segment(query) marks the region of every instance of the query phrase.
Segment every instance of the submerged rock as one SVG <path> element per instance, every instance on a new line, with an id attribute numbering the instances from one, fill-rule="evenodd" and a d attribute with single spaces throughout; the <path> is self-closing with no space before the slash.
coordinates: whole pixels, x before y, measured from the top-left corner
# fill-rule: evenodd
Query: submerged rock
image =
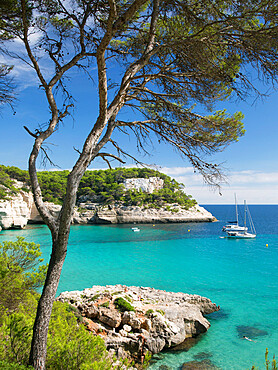
<path id="1" fill-rule="evenodd" d="M 265 330 L 260 329 L 252 326 L 240 325 L 241 326 L 237 326 L 238 335 L 241 339 L 244 335 L 245 336 L 252 339 L 256 339 L 257 337 L 264 336 L 268 335 L 268 332 Z"/>
<path id="2" fill-rule="evenodd" d="M 205 332 L 211 325 L 204 316 L 220 309 L 207 298 L 195 295 L 168 292 L 151 288 L 119 285 L 112 286 L 96 286 L 82 291 L 64 292 L 56 299 L 63 302 L 67 302 L 78 309 L 86 322 L 89 329 L 96 335 L 102 335 L 108 350 L 112 350 L 119 356 L 137 360 L 148 351 L 154 354 L 168 348 L 176 348 L 182 343 Z"/>
<path id="3" fill-rule="evenodd" d="M 198 343 L 201 338 L 201 335 L 200 335 L 196 337 L 192 337 L 186 338 L 183 342 L 172 348 L 171 347 L 171 351 L 176 351 L 174 352 L 183 351 L 187 352 L 188 351 Z"/>
<path id="4" fill-rule="evenodd" d="M 213 356 L 211 352 L 200 352 L 196 354 L 193 357 L 194 359 L 199 360 L 207 359 Z"/>
<path id="5" fill-rule="evenodd" d="M 220 369 L 215 365 L 214 365 L 212 361 L 205 359 L 207 360 L 199 361 L 191 361 L 183 364 L 182 369 L 183 370 L 215 370 Z"/>

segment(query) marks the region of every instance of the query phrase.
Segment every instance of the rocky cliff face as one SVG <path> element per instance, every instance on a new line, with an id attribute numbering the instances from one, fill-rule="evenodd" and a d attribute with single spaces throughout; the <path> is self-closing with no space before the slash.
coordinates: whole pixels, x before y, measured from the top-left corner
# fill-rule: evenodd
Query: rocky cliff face
<path id="1" fill-rule="evenodd" d="M 147 178 L 129 178 L 124 180 L 123 184 L 126 190 L 132 189 L 149 193 L 153 193 L 155 190 L 159 190 L 163 188 L 164 182 L 164 180 L 158 177 L 151 177 Z"/>
<path id="2" fill-rule="evenodd" d="M 72 221 L 72 223 L 81 224 L 91 223 L 96 224 L 136 223 L 158 223 L 181 222 L 208 222 L 216 220 L 212 214 L 205 210 L 204 208 L 197 205 L 188 210 L 177 204 L 173 204 L 163 205 L 158 209 L 145 206 L 125 206 L 121 203 L 112 205 L 105 206 L 90 200 L 83 196 L 82 201 L 75 209 Z M 13 228 L 21 228 L 25 227 L 27 223 L 42 223 L 42 220 L 36 208 L 33 198 L 32 193 L 22 190 L 23 183 L 15 182 L 16 186 L 19 188 L 19 192 L 10 199 L 4 201 L 0 201 L 0 228 L 6 229 Z M 128 179 L 126 186 L 130 186 L 130 188 L 137 188 L 142 190 L 151 192 L 158 189 L 163 186 L 163 180 L 154 177 L 147 179 Z M 52 203 L 46 203 L 51 213 L 56 217 L 58 217 L 61 207 Z"/>
<path id="3" fill-rule="evenodd" d="M 20 190 L 17 194 L 13 195 L 11 199 L 7 200 L 0 200 L 0 227 L 4 229 L 13 228 L 21 228 L 25 227 L 30 217 L 33 206 L 33 198 L 32 193 L 21 190 L 23 184 L 18 181 L 15 181 L 14 186 Z"/>
<path id="4" fill-rule="evenodd" d="M 130 359 L 139 360 L 149 351 L 153 354 L 157 353 L 167 348 L 174 347 L 182 343 L 188 338 L 194 337 L 209 330 L 210 324 L 204 316 L 205 315 L 221 309 L 208 299 L 200 296 L 181 293 L 174 293 L 143 287 L 116 285 L 114 286 L 96 286 L 82 291 L 64 292 L 57 299 L 63 302 L 67 302 L 78 309 L 87 324 L 88 329 L 96 335 L 101 335 L 105 341 L 108 350 L 119 357 L 126 357 Z"/>
<path id="5" fill-rule="evenodd" d="M 158 209 L 152 208 L 147 208 L 144 206 L 127 206 L 121 205 L 101 206 L 90 203 L 86 203 L 80 204 L 80 212 L 76 213 L 73 218 L 73 223 L 88 223 L 105 224 L 128 223 L 166 223 L 175 222 L 173 223 L 182 222 L 209 222 L 217 220 L 213 215 L 202 207 L 197 205 L 187 210 L 177 204 L 173 204 L 165 205 Z"/>

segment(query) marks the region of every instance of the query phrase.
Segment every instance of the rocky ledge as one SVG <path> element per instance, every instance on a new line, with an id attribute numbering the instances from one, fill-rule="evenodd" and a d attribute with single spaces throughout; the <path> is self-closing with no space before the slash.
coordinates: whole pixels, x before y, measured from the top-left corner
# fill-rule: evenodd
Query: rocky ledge
<path id="1" fill-rule="evenodd" d="M 209 222 L 216 221 L 215 217 L 212 214 L 202 207 L 196 205 L 187 210 L 178 204 L 168 204 L 162 205 L 159 209 L 155 208 L 147 208 L 144 206 L 133 206 L 115 205 L 103 206 L 91 203 L 88 202 L 80 205 L 78 209 L 79 211 L 74 213 L 73 220 L 74 223 L 112 224 L 122 223 L 167 223 L 190 222 Z"/>
<path id="2" fill-rule="evenodd" d="M 75 307 L 82 316 L 89 330 L 96 335 L 102 336 L 110 353 L 119 357 L 126 358 L 140 362 L 147 352 L 154 354 L 168 348 L 174 347 L 182 343 L 188 338 L 194 337 L 207 331 L 210 325 L 204 315 L 217 311 L 221 308 L 207 298 L 196 295 L 168 292 L 152 288 L 118 285 L 112 286 L 96 286 L 80 291 L 63 292 L 56 300 L 66 302 Z"/>
<path id="3" fill-rule="evenodd" d="M 170 204 L 162 206 L 158 209 L 152 208 L 147 208 L 143 206 L 125 206 L 121 204 L 115 205 L 104 205 L 91 202 L 82 203 L 75 208 L 72 220 L 72 224 L 106 224 L 129 223 L 155 223 L 188 222 L 211 222 L 216 220 L 214 216 L 204 208 L 197 205 L 187 210 L 177 204 Z M 10 200 L 0 201 L 0 225 L 3 229 L 16 228 L 22 229 L 29 223 L 42 223 L 42 220 L 36 208 L 31 192 L 26 192 L 22 190 Z M 49 202 L 45 202 L 51 214 L 56 218 L 58 218 L 61 206 Z"/>

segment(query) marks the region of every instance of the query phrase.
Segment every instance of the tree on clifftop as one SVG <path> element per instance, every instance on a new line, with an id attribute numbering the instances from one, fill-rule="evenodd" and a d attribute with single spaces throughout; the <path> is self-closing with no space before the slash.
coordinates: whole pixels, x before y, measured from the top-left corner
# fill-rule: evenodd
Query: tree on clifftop
<path id="1" fill-rule="evenodd" d="M 205 156 L 222 150 L 229 144 L 237 140 L 244 133 L 241 113 L 231 116 L 224 111 L 212 112 L 213 104 L 234 95 L 243 100 L 249 93 L 256 90 L 249 79 L 247 71 L 271 82 L 276 82 L 278 74 L 277 54 L 278 40 L 278 5 L 276 0 L 220 0 L 70 0 L 21 0 L 15 2 L 16 10 L 20 15 L 20 27 L 12 22 L 0 23 L 2 30 L 23 43 L 26 53 L 20 56 L 9 51 L 9 45 L 2 46 L 2 51 L 10 56 L 23 59 L 36 73 L 39 80 L 38 86 L 44 91 L 50 112 L 49 122 L 33 131 L 26 127 L 27 132 L 34 138 L 34 145 L 29 158 L 29 170 L 34 198 L 40 214 L 51 231 L 53 247 L 46 280 L 39 304 L 34 328 L 30 362 L 36 369 L 45 369 L 45 364 L 47 333 L 51 311 L 67 249 L 71 218 L 76 200 L 76 194 L 81 179 L 89 164 L 98 156 L 109 162 L 109 158 L 130 155 L 111 137 L 114 131 L 134 134 L 139 147 L 144 149 L 150 135 L 156 134 L 159 141 L 166 142 L 178 150 L 204 177 L 208 183 L 217 183 L 220 173 L 218 165 L 205 161 Z M 93 123 L 68 177 L 66 194 L 58 220 L 54 219 L 43 202 L 36 169 L 36 163 L 39 153 L 45 150 L 44 143 L 58 128 L 73 107 L 72 91 L 67 90 L 64 80 L 72 70 L 77 68 L 88 73 L 93 69 L 97 71 L 96 75 L 98 90 L 98 117 L 92 117 Z M 123 108 L 139 112 L 136 121 L 123 121 L 118 116 Z M 44 73 L 45 62 L 52 65 L 53 74 L 49 77 L 51 67 Z M 119 64 L 119 74 L 113 75 L 112 67 Z M 115 152 L 103 148 L 109 144 Z M 201 114 L 207 108 L 208 115 Z"/>

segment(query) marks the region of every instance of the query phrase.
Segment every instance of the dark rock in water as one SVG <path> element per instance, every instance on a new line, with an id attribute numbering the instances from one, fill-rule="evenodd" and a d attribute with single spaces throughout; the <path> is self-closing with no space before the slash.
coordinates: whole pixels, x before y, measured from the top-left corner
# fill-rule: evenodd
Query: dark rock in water
<path id="1" fill-rule="evenodd" d="M 189 351 L 192 347 L 196 345 L 201 338 L 201 335 L 197 337 L 186 338 L 183 342 L 176 346 L 172 348 L 171 347 L 171 351 Z"/>
<path id="2" fill-rule="evenodd" d="M 212 313 L 208 315 L 205 316 L 210 320 L 227 319 L 229 317 L 229 313 L 228 313 L 222 309 L 219 309 L 221 310 Z"/>
<path id="3" fill-rule="evenodd" d="M 241 339 L 244 336 L 254 339 L 261 336 L 265 336 L 269 333 L 265 330 L 260 329 L 255 327 L 250 326 L 240 325 L 241 326 L 237 326 L 238 335 Z"/>
<path id="4" fill-rule="evenodd" d="M 212 353 L 208 352 L 200 352 L 193 356 L 195 358 L 193 359 L 200 360 L 207 359 L 213 356 Z"/>
<path id="5" fill-rule="evenodd" d="M 193 361 L 187 362 L 183 364 L 181 370 L 219 370 L 219 369 L 215 364 L 214 366 L 213 362 L 207 359 L 206 360 L 200 361 Z"/>
<path id="6" fill-rule="evenodd" d="M 159 370 L 171 370 L 171 368 L 169 366 L 165 365 L 160 365 Z"/>

